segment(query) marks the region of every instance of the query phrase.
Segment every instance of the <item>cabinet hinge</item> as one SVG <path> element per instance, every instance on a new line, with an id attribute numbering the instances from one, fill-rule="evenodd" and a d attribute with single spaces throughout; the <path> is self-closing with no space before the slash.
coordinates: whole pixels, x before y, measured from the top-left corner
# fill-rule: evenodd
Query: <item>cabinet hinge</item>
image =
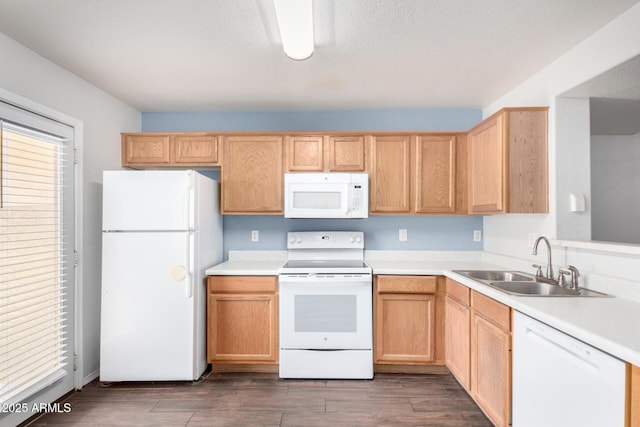
<path id="1" fill-rule="evenodd" d="M 77 250 L 74 250 L 73 255 L 73 266 L 76 267 L 78 266 L 79 260 L 79 254 Z"/>
<path id="2" fill-rule="evenodd" d="M 79 358 L 77 354 L 75 353 L 74 352 L 73 359 L 73 371 L 77 371 L 78 370 Z"/>
<path id="3" fill-rule="evenodd" d="M 78 164 L 78 150 L 79 149 L 75 148 L 73 150 L 73 164 L 76 165 Z"/>

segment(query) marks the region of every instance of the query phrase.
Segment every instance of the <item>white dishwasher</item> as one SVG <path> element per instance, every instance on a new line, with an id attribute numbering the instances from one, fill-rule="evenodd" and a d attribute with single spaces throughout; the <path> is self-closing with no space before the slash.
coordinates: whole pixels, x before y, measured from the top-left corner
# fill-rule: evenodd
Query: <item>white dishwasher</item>
<path id="1" fill-rule="evenodd" d="M 625 422 L 625 394 L 626 368 L 624 362 L 519 312 L 515 312 L 514 318 L 512 416 L 513 427 L 566 427 L 570 426 L 591 427 L 623 427 Z"/>

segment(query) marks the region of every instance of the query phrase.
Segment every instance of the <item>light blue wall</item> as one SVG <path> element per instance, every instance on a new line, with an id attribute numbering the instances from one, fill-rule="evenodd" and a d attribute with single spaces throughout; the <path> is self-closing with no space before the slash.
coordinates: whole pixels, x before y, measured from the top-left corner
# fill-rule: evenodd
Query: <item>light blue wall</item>
<path id="1" fill-rule="evenodd" d="M 223 218 L 225 260 L 229 250 L 286 250 L 286 231 L 337 230 L 364 231 L 366 249 L 376 250 L 483 250 L 483 242 L 473 242 L 473 230 L 483 230 L 482 216 L 373 216 L 367 219 L 355 220 L 302 220 L 286 219 L 281 216 L 228 216 Z M 142 131 L 246 131 L 331 130 L 466 131 L 482 120 L 482 110 L 461 109 L 441 110 L 426 110 L 356 110 L 334 111 L 220 111 L 198 112 L 142 113 Z M 408 229 L 408 241 L 399 242 L 398 231 L 401 227 Z M 251 242 L 251 230 L 257 230 L 261 233 L 259 242 Z M 218 179 L 218 171 L 207 171 L 206 174 Z"/>
<path id="2" fill-rule="evenodd" d="M 251 217 L 239 216 L 224 216 L 224 239 L 225 257 L 228 250 L 265 250 L 269 249 L 286 250 L 286 232 L 291 231 L 363 231 L 365 235 L 365 248 L 371 250 L 482 250 L 482 242 L 473 242 L 473 230 L 482 230 L 482 217 L 478 216 L 371 216 L 367 219 L 349 220 L 313 219 L 309 220 L 295 219 L 285 219 L 279 216 L 255 216 Z M 398 237 L 400 228 L 408 229 L 408 241 L 400 242 Z M 251 242 L 251 230 L 258 230 L 260 234 L 260 242 Z"/>
<path id="3" fill-rule="evenodd" d="M 326 110 L 310 111 L 225 111 L 156 113 L 152 112 L 142 113 L 141 131 L 262 131 L 301 130 L 307 131 L 322 130 L 401 130 L 406 131 L 419 130 L 466 131 L 482 120 L 482 111 L 473 109 L 451 109 L 447 110 L 433 109 L 416 109 L 414 110 L 340 110 L 330 111 Z"/>

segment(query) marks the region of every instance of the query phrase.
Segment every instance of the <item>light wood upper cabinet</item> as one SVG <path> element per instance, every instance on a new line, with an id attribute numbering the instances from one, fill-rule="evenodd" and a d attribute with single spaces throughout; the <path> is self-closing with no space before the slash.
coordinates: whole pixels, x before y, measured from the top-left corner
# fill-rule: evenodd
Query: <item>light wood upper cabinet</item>
<path id="1" fill-rule="evenodd" d="M 438 284 L 438 278 L 434 276 L 376 276 L 374 296 L 374 360 L 375 364 L 396 365 L 444 365 L 444 315 L 443 310 L 444 284 Z"/>
<path id="2" fill-rule="evenodd" d="M 548 213 L 547 112 L 547 108 L 531 108 L 512 108 L 502 110 L 485 120 L 469 132 L 469 193 L 470 212 L 475 213 Z"/>
<path id="3" fill-rule="evenodd" d="M 365 170 L 365 137 L 361 135 L 347 136 L 331 135 L 326 137 L 328 148 L 328 164 L 327 166 L 329 171 L 344 171 L 361 172 Z"/>
<path id="4" fill-rule="evenodd" d="M 151 135 L 147 134 L 122 134 L 122 166 L 143 165 L 167 165 L 171 162 L 170 136 L 165 134 L 155 134 Z"/>
<path id="5" fill-rule="evenodd" d="M 218 150 L 218 137 L 211 135 L 175 135 L 173 143 L 174 153 L 174 162 L 178 164 L 202 164 L 202 163 L 215 165 L 219 165 Z"/>
<path id="6" fill-rule="evenodd" d="M 415 144 L 415 193 L 416 213 L 453 213 L 456 209 L 456 137 L 451 135 L 445 136 L 431 135 L 433 136 L 417 136 Z"/>
<path id="7" fill-rule="evenodd" d="M 207 359 L 209 363 L 226 364 L 278 364 L 278 317 L 277 294 L 277 277 L 265 276 L 208 276 L 207 281 L 208 304 L 207 309 Z"/>
<path id="8" fill-rule="evenodd" d="M 369 170 L 370 174 L 370 213 L 391 213 L 410 214 L 411 210 L 411 139 L 409 135 L 399 135 L 397 136 L 371 136 L 369 144 L 370 160 Z"/>
<path id="9" fill-rule="evenodd" d="M 323 171 L 324 167 L 324 136 L 286 136 L 287 158 L 287 171 Z"/>
<path id="10" fill-rule="evenodd" d="M 221 206 L 223 214 L 283 214 L 283 148 L 284 142 L 282 136 L 224 136 L 223 141 L 223 164 L 221 170 L 222 183 Z"/>
<path id="11" fill-rule="evenodd" d="M 122 133 L 122 165 L 128 167 L 187 167 L 191 166 L 204 168 L 219 166 L 218 145 L 218 136 L 207 133 Z"/>
<path id="12" fill-rule="evenodd" d="M 365 170 L 365 138 L 361 135 L 348 135 L 344 136 L 338 135 L 288 135 L 286 139 L 287 161 L 286 166 L 288 171 L 292 172 L 303 171 L 329 171 L 360 172 Z"/>
<path id="13" fill-rule="evenodd" d="M 370 203 L 371 214 L 467 214 L 466 153 L 466 134 L 428 134 L 406 135 L 397 135 L 371 136 L 369 141 Z"/>

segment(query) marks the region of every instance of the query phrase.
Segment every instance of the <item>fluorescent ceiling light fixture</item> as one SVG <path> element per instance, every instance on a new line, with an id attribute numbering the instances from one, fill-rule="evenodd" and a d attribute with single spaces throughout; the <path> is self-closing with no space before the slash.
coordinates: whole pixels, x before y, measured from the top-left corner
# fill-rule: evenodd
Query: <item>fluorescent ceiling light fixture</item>
<path id="1" fill-rule="evenodd" d="M 313 29 L 312 0 L 274 0 L 274 4 L 282 41 L 284 53 L 290 58 L 296 60 L 303 60 L 309 58 L 314 52 Z"/>

